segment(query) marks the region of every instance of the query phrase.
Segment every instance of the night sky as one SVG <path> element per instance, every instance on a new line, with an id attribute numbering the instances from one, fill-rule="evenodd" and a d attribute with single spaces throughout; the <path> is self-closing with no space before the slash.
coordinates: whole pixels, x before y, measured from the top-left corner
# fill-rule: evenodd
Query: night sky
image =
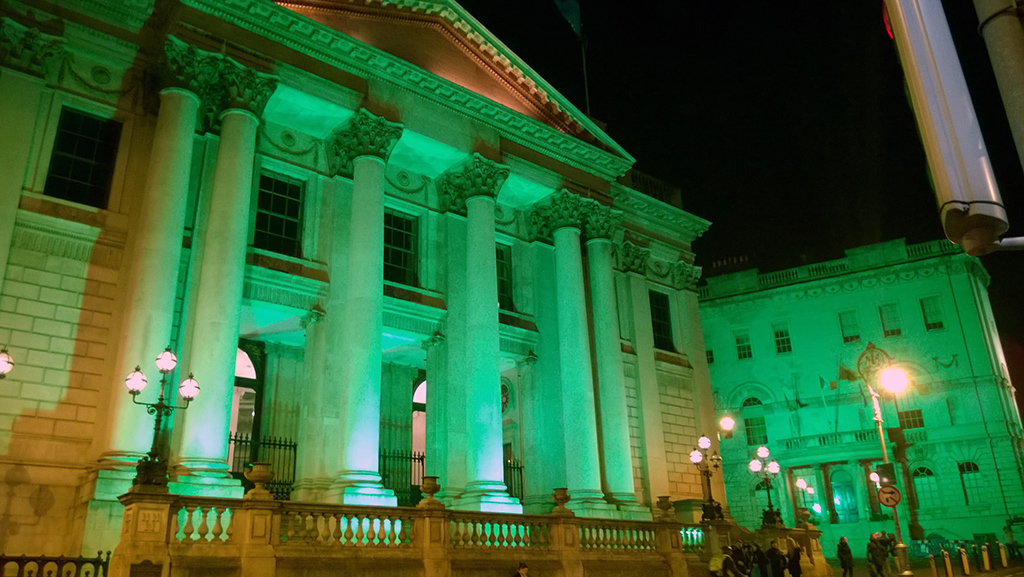
<path id="1" fill-rule="evenodd" d="M 944 237 L 895 46 L 885 30 L 881 1 L 869 2 L 699 2 L 688 0 L 621 2 L 581 0 L 591 116 L 607 124 L 607 132 L 637 159 L 636 168 L 682 188 L 684 209 L 713 222 L 712 229 L 693 245 L 707 277 L 715 260 L 744 255 L 763 272 L 843 257 L 843 249 L 903 237 L 911 244 Z M 580 41 L 552 0 L 464 0 L 460 3 L 578 108 L 586 110 Z M 971 3 L 947 0 L 945 6 L 1010 220 L 1009 236 L 1024 236 L 1024 181 Z M 1024 253 L 1005 252 L 982 257 L 991 277 L 990 296 L 1015 385 L 1024 390 L 1024 310 L 1018 305 Z"/>

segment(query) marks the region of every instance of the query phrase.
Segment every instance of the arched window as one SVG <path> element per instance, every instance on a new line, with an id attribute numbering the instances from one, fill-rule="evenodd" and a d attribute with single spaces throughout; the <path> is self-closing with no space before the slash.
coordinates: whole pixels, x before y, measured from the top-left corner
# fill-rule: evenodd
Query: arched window
<path id="1" fill-rule="evenodd" d="M 858 521 L 858 512 L 856 498 L 852 476 L 847 471 L 836 471 L 831 474 L 832 493 L 834 509 L 838 518 L 838 523 L 854 523 Z"/>
<path id="2" fill-rule="evenodd" d="M 937 480 L 932 470 L 926 467 L 918 467 L 912 473 L 913 482 L 918 502 L 919 509 L 926 509 L 936 507 L 940 505 L 941 499 Z"/>
<path id="3" fill-rule="evenodd" d="M 753 396 L 743 401 L 742 406 L 744 409 L 743 413 L 744 421 L 744 429 L 748 446 L 757 446 L 767 444 L 768 442 L 766 423 L 763 412 L 762 402 Z"/>
<path id="4" fill-rule="evenodd" d="M 962 462 L 958 466 L 966 505 L 979 504 L 983 502 L 983 479 L 979 468 L 977 464 L 973 462 Z"/>

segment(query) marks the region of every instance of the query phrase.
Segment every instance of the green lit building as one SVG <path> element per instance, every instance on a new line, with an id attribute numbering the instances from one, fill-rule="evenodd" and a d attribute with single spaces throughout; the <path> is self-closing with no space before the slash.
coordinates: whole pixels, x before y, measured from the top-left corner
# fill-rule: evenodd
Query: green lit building
<path id="1" fill-rule="evenodd" d="M 731 514 L 742 526 L 758 526 L 768 498 L 763 483 L 746 470 L 757 446 L 765 444 L 783 469 L 773 486 L 772 499 L 789 525 L 799 507 L 805 507 L 821 531 L 824 554 L 835 556 L 835 545 L 844 534 L 859 556 L 871 531 L 894 532 L 887 508 L 879 506 L 871 474 L 882 458 L 871 398 L 863 377 L 877 390 L 879 385 L 860 357 L 871 343 L 891 357 L 891 365 L 909 374 L 911 386 L 903 395 L 882 394 L 880 400 L 888 452 L 896 464 L 896 484 L 904 497 L 897 509 L 906 542 L 928 539 L 970 540 L 991 534 L 1001 540 L 1008 519 L 1024 514 L 1024 487 L 1022 483 L 1021 421 L 986 292 L 988 276 L 980 262 L 944 240 L 908 246 L 901 240 L 848 250 L 843 259 L 764 274 L 751 270 L 710 277 L 700 291 L 701 313 L 716 408 L 720 417 L 727 414 L 737 422 L 731 438 L 722 440 L 724 474 Z"/>
<path id="2" fill-rule="evenodd" d="M 150 449 L 154 419 L 137 402 L 155 403 L 161 377 L 151 361 L 169 345 L 179 364 L 168 376 L 168 393 L 191 372 L 201 391 L 187 409 L 176 411 L 164 434 L 173 495 L 240 498 L 244 464 L 269 459 L 277 476 L 270 486 L 281 500 L 386 506 L 416 504 L 422 475 L 438 475 L 445 506 L 470 511 L 548 513 L 553 488 L 568 488 L 569 508 L 582 517 L 648 520 L 658 496 L 669 496 L 685 517 L 702 484 L 686 457 L 699 431 L 711 429 L 714 412 L 698 314 L 693 242 L 710 224 L 681 210 L 678 190 L 631 171 L 633 158 L 453 1 L 281 2 L 254 0 L 117 0 L 1 1 L 0 10 L 0 340 L 16 364 L 0 385 L 0 553 L 67 554 L 113 547 L 121 530 L 121 496 L 130 488 L 138 459 Z M 150 383 L 135 399 L 124 386 L 137 365 Z"/>

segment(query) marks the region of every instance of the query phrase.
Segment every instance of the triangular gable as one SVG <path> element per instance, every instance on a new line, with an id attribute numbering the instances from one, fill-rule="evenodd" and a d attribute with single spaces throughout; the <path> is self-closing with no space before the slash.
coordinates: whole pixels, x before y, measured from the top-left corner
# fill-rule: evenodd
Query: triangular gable
<path id="1" fill-rule="evenodd" d="M 453 0 L 293 0 L 279 5 L 399 58 L 506 107 L 610 152 L 632 163 L 634 159 L 593 122 L 524 63 L 481 24 Z"/>

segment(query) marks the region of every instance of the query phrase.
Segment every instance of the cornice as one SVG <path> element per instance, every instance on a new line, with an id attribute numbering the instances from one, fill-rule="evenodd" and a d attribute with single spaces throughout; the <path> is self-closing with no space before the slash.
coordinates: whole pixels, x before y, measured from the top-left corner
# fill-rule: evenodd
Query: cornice
<path id="1" fill-rule="evenodd" d="M 16 216 L 14 236 L 11 244 L 15 247 L 97 266 L 115 269 L 119 269 L 124 246 L 124 238 L 110 238 L 104 235 L 103 230 L 97 227 L 19 209 Z"/>
<path id="2" fill-rule="evenodd" d="M 608 180 L 614 180 L 626 172 L 635 160 L 627 154 L 617 156 L 559 131 L 539 121 L 509 109 L 385 52 L 363 43 L 281 6 L 259 0 L 182 0 L 184 4 L 212 15 L 281 45 L 304 53 L 341 70 L 361 76 L 379 79 L 396 85 L 483 123 L 496 127 L 509 140 L 540 151 L 566 164 Z"/>
<path id="3" fill-rule="evenodd" d="M 625 222 L 634 224 L 644 229 L 672 239 L 679 239 L 689 245 L 710 228 L 711 222 L 666 204 L 640 192 L 620 184 L 614 182 L 610 190 L 614 200 L 612 207 L 622 210 L 625 215 Z"/>
<path id="4" fill-rule="evenodd" d="M 291 308 L 301 312 L 310 311 L 320 298 L 322 292 L 326 287 L 326 283 L 317 280 L 290 274 L 283 272 L 252 265 L 246 265 L 243 289 L 243 298 L 248 300 L 269 303 Z"/>

